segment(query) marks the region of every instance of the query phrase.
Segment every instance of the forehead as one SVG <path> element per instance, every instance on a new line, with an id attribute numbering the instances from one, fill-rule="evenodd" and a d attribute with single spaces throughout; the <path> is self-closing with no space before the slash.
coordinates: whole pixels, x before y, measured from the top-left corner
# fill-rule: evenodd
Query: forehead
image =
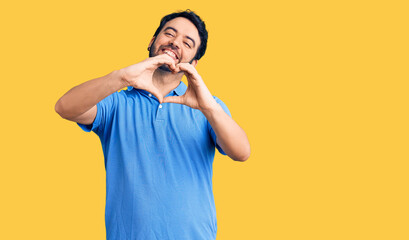
<path id="1" fill-rule="evenodd" d="M 196 43 L 200 44 L 200 37 L 197 29 L 195 25 L 189 20 L 183 17 L 177 17 L 167 22 L 164 26 L 162 30 L 163 32 L 167 27 L 171 27 L 177 30 L 178 34 L 182 34 L 183 36 L 187 36 L 195 40 Z"/>

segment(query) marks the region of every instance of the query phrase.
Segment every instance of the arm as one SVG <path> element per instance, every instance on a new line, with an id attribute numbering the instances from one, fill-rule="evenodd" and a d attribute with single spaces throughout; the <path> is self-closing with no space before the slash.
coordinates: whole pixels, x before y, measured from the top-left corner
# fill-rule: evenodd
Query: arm
<path id="1" fill-rule="evenodd" d="M 77 86 L 71 89 L 58 100 L 55 106 L 55 110 L 62 118 L 80 123 L 85 125 L 90 124 L 94 121 L 97 111 L 96 104 L 106 97 L 124 87 L 124 82 L 121 80 L 119 71 L 114 71 L 105 76 L 88 81 Z"/>
<path id="2" fill-rule="evenodd" d="M 60 98 L 56 104 L 55 107 L 56 112 L 63 118 L 83 124 L 87 125 L 93 123 L 96 116 L 97 110 L 96 104 L 113 93 L 127 86 L 132 86 L 139 89 L 143 89 L 149 91 L 161 101 L 163 98 L 160 93 L 160 91 L 152 84 L 152 76 L 154 71 L 161 65 L 166 64 L 173 70 L 175 69 L 175 64 L 172 58 L 166 54 L 162 54 L 155 57 L 149 58 L 141 62 L 119 70 L 114 71 L 105 76 L 88 81 L 73 88 Z"/>
<path id="3" fill-rule="evenodd" d="M 215 100 L 192 64 L 185 63 L 181 63 L 176 66 L 181 70 L 184 71 L 188 81 L 188 88 L 183 96 L 173 96 L 164 98 L 164 102 L 172 102 L 186 105 L 193 108 L 198 109 L 204 114 L 212 127 L 216 135 L 217 143 L 230 158 L 237 161 L 246 161 L 250 155 L 250 145 L 246 133 L 240 127 L 222 108 Z"/>
<path id="4" fill-rule="evenodd" d="M 226 113 L 224 111 L 220 105 L 216 103 L 215 107 L 207 110 L 202 111 L 212 127 L 216 135 L 217 139 L 217 143 L 230 158 L 237 161 L 245 161 L 249 158 L 250 154 L 250 145 L 246 134 L 242 128 Z"/>

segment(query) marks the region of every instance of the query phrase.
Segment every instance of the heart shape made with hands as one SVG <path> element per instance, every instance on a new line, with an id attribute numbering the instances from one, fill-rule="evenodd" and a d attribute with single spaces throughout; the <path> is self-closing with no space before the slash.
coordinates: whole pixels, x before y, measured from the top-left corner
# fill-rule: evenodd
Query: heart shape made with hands
<path id="1" fill-rule="evenodd" d="M 127 86 L 131 86 L 138 89 L 142 89 L 147 91 L 154 95 L 160 102 L 174 103 L 183 104 L 196 109 L 203 110 L 214 108 L 217 104 L 198 73 L 193 65 L 189 63 L 182 63 L 176 64 L 173 58 L 166 54 L 162 54 L 157 56 L 146 59 L 139 63 L 121 69 L 122 73 L 121 74 L 122 78 Z M 157 68 L 161 67 L 166 64 L 173 74 L 182 73 L 187 77 L 188 85 L 187 89 L 184 95 L 178 96 L 164 97 L 161 92 L 153 83 L 153 75 Z"/>
<path id="2" fill-rule="evenodd" d="M 186 63 L 178 63 L 177 66 L 178 70 L 182 71 L 187 78 L 188 84 L 186 92 L 181 96 L 175 96 L 165 97 L 162 102 L 175 103 L 182 104 L 201 111 L 205 111 L 217 108 L 218 104 L 208 89 L 200 75 L 198 73 L 196 69 L 192 64 Z"/>
<path id="3" fill-rule="evenodd" d="M 120 75 L 126 86 L 131 86 L 135 88 L 145 90 L 151 93 L 162 103 L 164 97 L 161 93 L 156 87 L 153 83 L 153 75 L 157 68 L 166 65 L 170 69 L 172 73 L 177 73 L 179 68 L 176 65 L 175 60 L 166 54 L 162 54 L 157 56 L 148 58 L 136 64 L 127 67 L 120 70 L 121 74 Z"/>

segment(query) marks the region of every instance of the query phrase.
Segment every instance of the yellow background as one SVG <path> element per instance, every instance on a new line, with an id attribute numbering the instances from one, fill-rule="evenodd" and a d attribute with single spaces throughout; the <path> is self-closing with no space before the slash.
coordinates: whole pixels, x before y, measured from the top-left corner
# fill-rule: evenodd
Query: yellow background
<path id="1" fill-rule="evenodd" d="M 83 132 L 76 124 L 62 119 L 54 111 L 55 101 L 73 86 L 138 62 L 147 57 L 147 46 L 162 16 L 174 11 L 190 8 L 204 18 L 209 30 L 208 51 L 197 67 L 211 92 L 226 103 L 235 119 L 249 135 L 253 153 L 246 163 L 235 162 L 219 154 L 215 158 L 213 179 L 218 221 L 218 239 L 281 239 L 409 239 L 408 176 L 409 167 L 408 132 L 408 6 L 402 1 L 143 1 L 39 1 L 2 2 L 0 9 L 1 39 L 1 68 L 0 239 L 104 239 L 105 174 L 101 144 L 96 134 Z"/>

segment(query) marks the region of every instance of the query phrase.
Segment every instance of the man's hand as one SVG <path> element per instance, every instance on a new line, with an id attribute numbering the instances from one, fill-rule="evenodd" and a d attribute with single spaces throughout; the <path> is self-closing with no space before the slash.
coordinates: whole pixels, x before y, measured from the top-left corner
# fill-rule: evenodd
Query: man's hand
<path id="1" fill-rule="evenodd" d="M 164 98 L 162 102 L 168 102 L 182 104 L 186 105 L 192 108 L 198 109 L 203 112 L 213 109 L 219 105 L 212 96 L 201 77 L 196 70 L 194 66 L 188 63 L 180 63 L 176 65 L 177 70 L 183 71 L 188 81 L 188 86 L 186 91 L 184 95 L 180 96 L 173 96 Z"/>
<path id="2" fill-rule="evenodd" d="M 144 61 L 138 63 L 119 70 L 120 74 L 125 86 L 131 86 L 137 89 L 142 89 L 147 91 L 151 93 L 161 102 L 163 101 L 163 97 L 161 93 L 153 84 L 152 78 L 154 71 L 158 68 L 163 65 L 167 65 L 172 72 L 176 72 L 175 61 L 171 57 L 166 54 L 162 54 L 157 56 L 145 59 Z"/>
<path id="3" fill-rule="evenodd" d="M 237 161 L 246 161 L 250 154 L 250 146 L 246 134 L 240 127 L 222 108 L 213 97 L 200 76 L 197 72 L 193 65 L 186 63 L 181 63 L 176 65 L 176 69 L 183 71 L 187 78 L 188 82 L 188 87 L 184 95 L 180 96 L 173 96 L 164 98 L 162 102 L 169 102 L 183 104 L 193 108 L 198 109 L 204 114 L 215 132 L 217 144 L 221 147 L 228 156 Z"/>

